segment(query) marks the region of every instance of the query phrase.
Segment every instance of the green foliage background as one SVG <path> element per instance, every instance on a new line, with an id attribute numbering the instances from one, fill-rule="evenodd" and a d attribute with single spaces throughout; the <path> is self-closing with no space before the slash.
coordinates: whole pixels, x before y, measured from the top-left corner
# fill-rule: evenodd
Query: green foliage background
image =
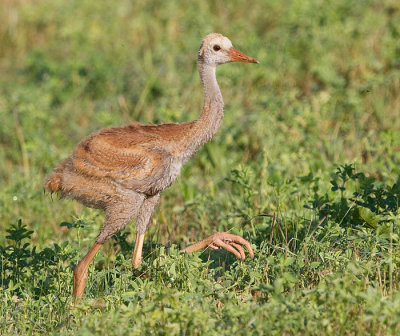
<path id="1" fill-rule="evenodd" d="M 186 1 L 4 0 L 0 2 L 0 211 L 1 294 L 0 334 L 9 334 L 210 335 L 233 334 L 394 334 L 400 329 L 399 250 L 400 144 L 400 3 L 396 0 L 374 1 L 361 0 L 221 1 Z M 216 136 L 185 166 L 178 181 L 164 195 L 146 238 L 144 262 L 138 273 L 132 273 L 130 260 L 133 244 L 134 223 L 106 244 L 92 265 L 84 301 L 73 307 L 71 300 L 72 269 L 93 242 L 102 223 L 103 214 L 70 201 L 58 200 L 42 193 L 43 180 L 59 160 L 64 159 L 81 139 L 96 129 L 139 121 L 145 123 L 180 122 L 196 119 L 202 104 L 202 93 L 196 67 L 196 55 L 201 39 L 210 32 L 219 32 L 229 37 L 237 49 L 260 60 L 260 65 L 230 64 L 219 67 L 217 74 L 226 104 L 223 124 Z M 206 251 L 184 256 L 177 253 L 179 248 L 217 230 L 242 234 L 252 242 L 256 258 L 241 263 L 223 251 Z"/>

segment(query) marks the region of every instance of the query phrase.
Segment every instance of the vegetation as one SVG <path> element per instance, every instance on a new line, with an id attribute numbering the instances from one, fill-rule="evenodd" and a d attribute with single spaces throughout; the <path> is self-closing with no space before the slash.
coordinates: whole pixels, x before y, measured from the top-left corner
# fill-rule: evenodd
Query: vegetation
<path id="1" fill-rule="evenodd" d="M 0 283 L 0 335 L 57 334 L 102 335 L 267 335 L 307 334 L 314 335 L 396 334 L 400 328 L 400 208 L 400 2 L 396 0 L 278 1 L 183 1 L 8 0 L 0 2 L 0 181 Z M 103 221 L 103 214 L 70 201 L 53 199 L 42 191 L 43 180 L 58 161 L 66 157 L 81 139 L 96 129 L 126 124 L 133 120 L 145 123 L 178 122 L 196 119 L 203 101 L 196 66 L 196 53 L 202 37 L 211 32 L 220 32 L 231 38 L 236 48 L 261 61 L 260 65 L 227 64 L 218 69 L 218 78 L 226 103 L 224 123 L 212 142 L 203 147 L 183 170 L 176 184 L 166 191 L 146 237 L 143 266 L 133 273 L 130 260 L 134 241 L 134 223 L 105 244 L 92 265 L 84 299 L 74 307 L 70 298 L 73 267 L 93 242 Z M 223 250 L 180 255 L 178 249 L 217 230 L 242 234 L 252 243 L 256 258 L 240 262 Z"/>

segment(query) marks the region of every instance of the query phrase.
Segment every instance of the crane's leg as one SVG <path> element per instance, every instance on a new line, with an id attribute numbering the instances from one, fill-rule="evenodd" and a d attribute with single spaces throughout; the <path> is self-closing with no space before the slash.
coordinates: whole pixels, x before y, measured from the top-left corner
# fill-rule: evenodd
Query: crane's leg
<path id="1" fill-rule="evenodd" d="M 141 234 L 139 233 L 136 234 L 136 239 L 135 243 L 134 250 L 132 258 L 132 264 L 135 269 L 136 269 L 141 265 L 142 261 L 142 251 L 144 239 L 144 233 Z"/>
<path id="2" fill-rule="evenodd" d="M 151 216 L 159 202 L 160 194 L 156 194 L 156 195 L 149 197 L 145 199 L 140 208 L 136 221 L 136 232 L 137 230 L 135 245 L 133 254 L 132 259 L 132 264 L 134 268 L 138 268 L 142 261 L 142 252 L 144 237 Z"/>
<path id="3" fill-rule="evenodd" d="M 81 299 L 84 293 L 86 281 L 88 277 L 88 269 L 91 262 L 106 240 L 107 240 L 113 235 L 123 229 L 133 218 L 137 216 L 139 210 L 144 200 L 144 196 L 136 193 L 128 198 L 112 204 L 106 210 L 106 216 L 105 221 L 96 240 L 96 242 L 92 247 L 87 254 L 78 264 L 75 268 L 73 273 L 73 290 L 72 295 L 74 298 Z"/>
<path id="4" fill-rule="evenodd" d="M 200 241 L 181 250 L 180 252 L 192 252 L 209 247 L 215 249 L 222 248 L 232 253 L 239 259 L 244 260 L 245 258 L 245 254 L 244 250 L 241 245 L 245 246 L 251 258 L 254 258 L 254 253 L 250 244 L 248 241 L 237 235 L 232 234 L 224 232 L 218 232 Z"/>
<path id="5" fill-rule="evenodd" d="M 72 296 L 79 299 L 83 297 L 86 282 L 88 275 L 88 269 L 91 262 L 95 256 L 102 246 L 102 244 L 95 243 L 86 255 L 78 264 L 75 268 L 73 274 L 73 291 Z"/>

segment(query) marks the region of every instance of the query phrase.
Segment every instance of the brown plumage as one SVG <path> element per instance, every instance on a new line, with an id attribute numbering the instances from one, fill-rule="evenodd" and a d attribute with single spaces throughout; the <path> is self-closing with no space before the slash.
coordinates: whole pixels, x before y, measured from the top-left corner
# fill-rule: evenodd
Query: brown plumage
<path id="1" fill-rule="evenodd" d="M 90 135 L 78 144 L 71 156 L 59 164 L 45 182 L 45 189 L 52 193 L 57 192 L 64 198 L 74 199 L 89 207 L 104 210 L 107 216 L 94 245 L 74 270 L 73 297 L 82 298 L 90 263 L 104 242 L 114 234 L 124 228 L 131 220 L 136 219 L 137 237 L 132 262 L 134 267 L 140 266 L 144 235 L 151 216 L 158 203 L 161 191 L 170 186 L 178 176 L 182 166 L 202 144 L 211 139 L 220 125 L 223 115 L 223 99 L 216 80 L 215 71 L 217 65 L 234 61 L 258 63 L 255 59 L 240 53 L 233 48 L 230 40 L 219 34 L 210 34 L 202 42 L 199 52 L 199 70 L 204 92 L 204 105 L 200 117 L 195 121 L 178 124 L 142 125 L 135 123 L 121 128 L 106 128 Z M 209 246 L 213 248 L 221 247 L 233 253 L 239 258 L 245 259 L 244 250 L 240 244 L 245 245 L 250 255 L 254 255 L 249 243 L 239 236 L 219 232 L 181 251 L 190 252 Z"/>

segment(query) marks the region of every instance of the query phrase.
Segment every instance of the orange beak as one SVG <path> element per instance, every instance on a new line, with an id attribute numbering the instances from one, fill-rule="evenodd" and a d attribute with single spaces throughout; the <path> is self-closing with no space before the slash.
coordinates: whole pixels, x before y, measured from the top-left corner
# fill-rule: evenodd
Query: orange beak
<path id="1" fill-rule="evenodd" d="M 229 56 L 234 63 L 234 61 L 241 62 L 251 63 L 255 63 L 259 64 L 259 61 L 242 53 L 231 47 L 227 56 Z"/>

